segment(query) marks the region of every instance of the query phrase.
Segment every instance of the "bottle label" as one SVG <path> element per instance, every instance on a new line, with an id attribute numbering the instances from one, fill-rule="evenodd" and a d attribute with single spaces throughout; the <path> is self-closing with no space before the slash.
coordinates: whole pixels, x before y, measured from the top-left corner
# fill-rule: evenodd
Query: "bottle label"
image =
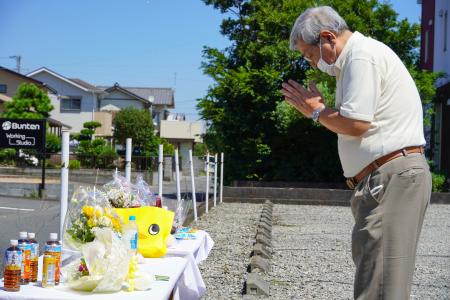
<path id="1" fill-rule="evenodd" d="M 21 274 L 21 278 L 25 279 L 29 279 L 30 277 L 30 262 L 31 250 L 31 246 L 30 244 L 23 243 L 18 245 L 18 246 L 22 251 L 23 255 L 22 262 Z"/>
<path id="2" fill-rule="evenodd" d="M 33 260 L 37 260 L 39 257 L 39 245 L 38 243 L 34 243 L 32 244 L 31 245 L 31 254 L 30 259 Z"/>
<path id="3" fill-rule="evenodd" d="M 46 244 L 44 248 L 44 251 L 47 252 L 61 252 L 62 250 L 62 246 L 60 245 L 50 245 Z"/>
<path id="4" fill-rule="evenodd" d="M 60 277 L 60 265 L 61 257 L 62 245 L 51 244 L 51 245 L 46 244 L 44 248 L 45 254 L 47 254 L 52 255 L 55 259 L 55 269 L 54 274 L 55 282 L 58 283 L 59 283 Z"/>
<path id="5" fill-rule="evenodd" d="M 21 250 L 16 250 L 10 251 L 6 250 L 5 253 L 5 267 L 10 270 L 18 270 L 22 269 L 22 260 L 23 254 Z"/>
<path id="6" fill-rule="evenodd" d="M 131 251 L 132 250 L 137 250 L 137 246 L 138 236 L 137 231 L 134 231 L 134 232 L 131 237 L 130 242 Z"/>

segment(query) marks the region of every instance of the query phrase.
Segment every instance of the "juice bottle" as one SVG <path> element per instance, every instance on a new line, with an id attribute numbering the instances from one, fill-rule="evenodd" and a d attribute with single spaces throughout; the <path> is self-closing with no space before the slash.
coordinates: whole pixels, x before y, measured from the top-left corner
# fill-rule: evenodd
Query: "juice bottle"
<path id="1" fill-rule="evenodd" d="M 20 283 L 23 284 L 28 284 L 30 281 L 30 266 L 31 246 L 28 241 L 27 238 L 27 232 L 20 232 L 19 235 L 20 239 L 18 241 L 18 246 L 21 250 L 23 255 L 21 273 L 21 278 Z"/>
<path id="2" fill-rule="evenodd" d="M 4 290 L 13 292 L 14 291 L 20 291 L 20 284 L 22 264 L 22 250 L 18 246 L 18 240 L 10 240 L 10 247 L 5 251 L 4 260 L 5 269 L 4 270 Z"/>
<path id="3" fill-rule="evenodd" d="M 42 283 L 42 287 L 46 288 L 55 286 L 56 263 L 56 258 L 52 255 L 44 255 L 43 260 L 43 266 Z"/>
<path id="4" fill-rule="evenodd" d="M 35 239 L 35 233 L 28 233 L 28 240 L 31 246 L 30 267 L 30 282 L 37 282 L 38 270 L 39 249 L 39 244 Z"/>
<path id="5" fill-rule="evenodd" d="M 61 256 L 62 246 L 59 242 L 57 237 L 58 237 L 57 233 L 50 233 L 50 240 L 46 243 L 44 247 L 45 255 L 52 255 L 55 259 L 55 285 L 58 285 L 60 280 L 60 266 Z"/>

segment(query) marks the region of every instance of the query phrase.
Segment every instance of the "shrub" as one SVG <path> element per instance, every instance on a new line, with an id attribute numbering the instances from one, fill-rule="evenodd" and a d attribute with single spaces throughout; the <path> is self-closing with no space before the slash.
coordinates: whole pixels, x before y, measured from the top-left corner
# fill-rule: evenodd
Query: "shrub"
<path id="1" fill-rule="evenodd" d="M 59 136 L 51 133 L 47 133 L 46 136 L 46 153 L 56 153 L 60 151 L 61 149 L 61 140 Z"/>
<path id="2" fill-rule="evenodd" d="M 81 164 L 80 161 L 75 159 L 76 160 L 70 160 L 69 163 L 69 169 L 80 169 Z"/>
<path id="3" fill-rule="evenodd" d="M 446 191 L 445 184 L 446 186 L 446 181 L 447 179 L 445 175 L 437 173 L 432 172 L 432 192 L 442 192 Z"/>
<path id="4" fill-rule="evenodd" d="M 8 148 L 6 149 L 0 149 L 0 165 L 14 165 L 16 151 L 13 149 Z"/>
<path id="5" fill-rule="evenodd" d="M 114 148 L 113 148 L 109 146 L 103 146 L 100 152 L 97 157 L 96 166 L 98 168 L 113 168 L 114 166 L 114 161 L 118 156 Z"/>

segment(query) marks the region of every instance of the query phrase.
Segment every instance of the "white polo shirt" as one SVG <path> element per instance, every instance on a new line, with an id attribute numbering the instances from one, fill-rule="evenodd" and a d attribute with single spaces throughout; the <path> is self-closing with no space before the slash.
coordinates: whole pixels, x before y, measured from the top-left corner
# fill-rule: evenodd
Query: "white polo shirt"
<path id="1" fill-rule="evenodd" d="M 421 100 L 415 84 L 410 74 L 398 56 L 386 45 L 378 41 L 364 36 L 358 32 L 354 32 L 348 40 L 335 64 L 337 72 L 336 101 L 336 108 L 342 116 L 352 119 L 371 122 L 371 127 L 363 136 L 359 137 L 338 134 L 338 150 L 345 177 L 353 177 L 365 167 L 376 159 L 397 150 L 410 146 L 419 146 L 425 144 L 423 129 L 423 116 Z"/>

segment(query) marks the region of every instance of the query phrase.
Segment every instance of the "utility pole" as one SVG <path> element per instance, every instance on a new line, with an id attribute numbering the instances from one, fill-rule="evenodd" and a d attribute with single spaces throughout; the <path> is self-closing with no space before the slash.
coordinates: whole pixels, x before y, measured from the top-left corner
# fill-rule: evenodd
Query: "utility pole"
<path id="1" fill-rule="evenodd" d="M 9 58 L 17 60 L 16 61 L 16 69 L 17 73 L 20 73 L 21 69 L 21 56 L 19 55 L 15 55 L 13 56 L 9 56 Z"/>

